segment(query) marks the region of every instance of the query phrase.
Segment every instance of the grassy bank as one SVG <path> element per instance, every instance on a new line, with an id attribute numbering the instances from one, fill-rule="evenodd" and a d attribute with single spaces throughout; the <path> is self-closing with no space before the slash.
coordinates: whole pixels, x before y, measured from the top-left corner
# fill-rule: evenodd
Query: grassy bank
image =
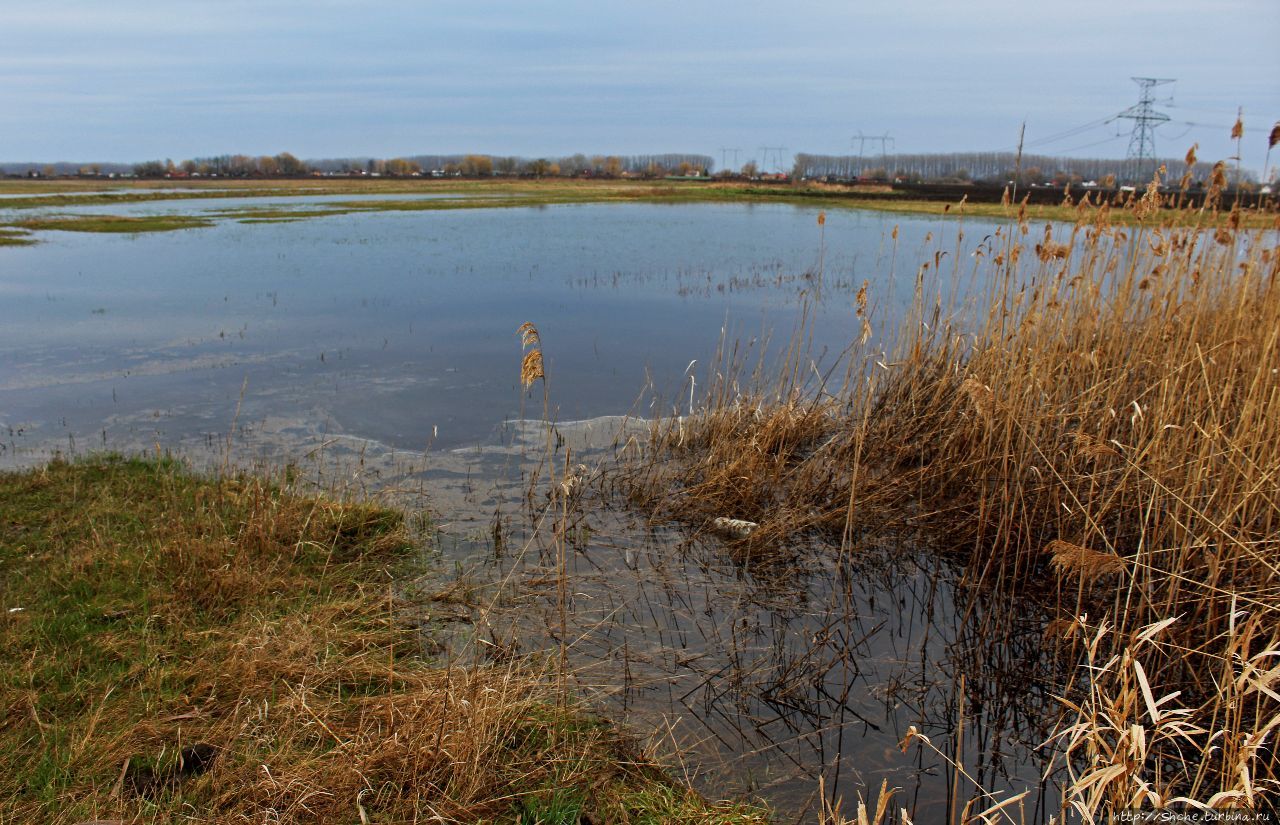
<path id="1" fill-rule="evenodd" d="M 415 571 L 415 546 L 400 514 L 364 504 L 339 504 L 292 495 L 254 478 L 207 481 L 171 462 L 103 458 L 0 476 L 0 822 L 73 823 L 96 819 L 132 822 L 347 822 L 470 821 L 566 823 L 584 821 L 747 823 L 764 821 L 760 810 L 709 804 L 662 773 L 626 737 L 582 708 L 561 703 L 556 686 L 532 663 L 457 668 L 423 659 L 422 635 L 432 633 L 430 604 L 403 604 L 396 596 L 396 580 Z"/>
<path id="2" fill-rule="evenodd" d="M 942 203 L 887 196 L 882 187 L 850 187 L 810 183 L 768 186 L 743 182 L 682 182 L 626 180 L 440 180 L 380 179 L 308 179 L 269 181 L 182 181 L 183 192 L 156 191 L 156 182 L 121 183 L 101 191 L 81 191 L 53 188 L 43 191 L 29 182 L 0 182 L 0 194 L 21 194 L 25 196 L 5 199 L 0 206 L 12 210 L 216 198 L 370 195 L 431 195 L 439 198 L 336 202 L 319 209 L 313 205 L 229 208 L 200 215 L 162 215 L 130 217 L 112 215 L 39 217 L 9 222 L 6 226 L 23 231 L 49 230 L 123 233 L 174 230 L 210 225 L 214 219 L 233 219 L 248 223 L 283 222 L 359 212 L 426 211 L 477 208 L 503 208 L 615 202 L 671 203 L 782 203 L 826 209 L 864 209 L 911 215 L 955 218 L 964 216 L 1001 221 L 1027 220 L 1066 223 L 1096 219 L 1103 211 L 1113 225 L 1141 224 L 1134 205 L 1106 209 L 1089 202 L 1061 205 Z M 1277 219 L 1274 214 L 1248 211 L 1237 216 L 1239 227 L 1270 228 Z M 1174 212 L 1185 225 L 1200 225 L 1218 219 L 1216 212 Z"/>
<path id="3" fill-rule="evenodd" d="M 42 217 L 23 220 L 12 225 L 23 231 L 29 232 L 44 231 L 63 231 L 97 233 L 120 233 L 163 232 L 211 226 L 212 221 L 196 217 L 177 215 L 159 215 L 139 217 L 89 215 L 74 216 Z"/>
<path id="4" fill-rule="evenodd" d="M 1138 227 L 1115 225 L 1105 214 L 1085 215 L 1066 229 L 1033 228 L 1027 214 L 980 245 L 972 259 L 971 301 L 950 305 L 944 287 L 967 279 L 944 245 L 917 273 L 914 310 L 880 350 L 870 317 L 875 295 L 859 292 L 849 361 L 826 373 L 813 366 L 801 340 L 776 371 L 758 369 L 753 377 L 728 354 L 707 379 L 711 388 L 701 414 L 655 424 L 650 450 L 629 469 L 627 496 L 652 512 L 704 531 L 726 516 L 759 524 L 725 549 L 751 564 L 785 563 L 798 538 L 825 542 L 834 553 L 857 553 L 860 543 L 894 534 L 957 560 L 965 586 L 1049 611 L 1045 635 L 1055 649 L 1056 667 L 1031 676 L 1052 681 L 1063 712 L 1049 752 L 1066 771 L 1062 796 L 1082 820 L 1185 800 L 1198 805 L 1272 810 L 1280 800 L 1280 566 L 1280 283 L 1280 253 L 1274 232 L 1244 230 L 1234 214 L 1216 215 L 1199 229 L 1185 228 L 1194 215 L 1168 213 L 1149 199 L 1135 209 Z"/>
<path id="5" fill-rule="evenodd" d="M 32 245 L 37 242 L 30 237 L 28 232 L 18 229 L 0 229 L 0 246 L 23 246 Z"/>

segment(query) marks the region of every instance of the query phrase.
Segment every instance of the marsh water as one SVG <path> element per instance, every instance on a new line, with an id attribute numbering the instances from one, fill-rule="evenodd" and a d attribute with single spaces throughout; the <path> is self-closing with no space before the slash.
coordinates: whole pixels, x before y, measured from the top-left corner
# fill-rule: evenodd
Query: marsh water
<path id="1" fill-rule="evenodd" d="M 423 599 L 424 614 L 456 627 L 441 647 L 530 652 L 560 644 L 553 581 L 529 483 L 544 439 L 542 393 L 528 394 L 519 385 L 520 323 L 533 321 L 541 332 L 558 457 L 600 468 L 620 436 L 656 412 L 688 412 L 723 339 L 750 356 L 778 351 L 805 315 L 816 371 L 829 364 L 859 331 L 854 295 L 865 281 L 875 310 L 873 346 L 891 330 L 912 297 L 920 264 L 946 249 L 957 276 L 968 276 L 970 252 L 996 225 L 855 211 L 827 212 L 787 204 L 616 204 L 349 213 L 288 223 L 245 223 L 227 217 L 209 228 L 132 235 L 47 232 L 36 246 L 0 249 L 0 466 L 15 467 L 93 450 L 172 451 L 199 462 L 315 463 L 333 488 L 394 494 L 436 517 L 441 567 L 460 599 Z M 801 547 L 786 577 L 733 563 L 716 545 L 603 503 L 580 517 L 570 555 L 572 607 L 566 642 L 578 687 L 607 714 L 635 730 L 710 795 L 760 795 L 789 817 L 813 817 L 821 775 L 826 793 L 852 803 L 885 780 L 919 822 L 937 821 L 974 795 L 973 785 L 931 749 L 896 746 L 912 724 L 998 798 L 1024 791 L 1028 820 L 1055 802 L 1040 780 L 1037 671 L 1042 664 L 1037 616 L 1013 614 L 970 590 L 943 563 L 917 546 L 887 542 L 846 559 Z M 219 199 L 59 207 L 57 214 L 208 214 L 234 207 L 317 208 L 359 196 Z"/>

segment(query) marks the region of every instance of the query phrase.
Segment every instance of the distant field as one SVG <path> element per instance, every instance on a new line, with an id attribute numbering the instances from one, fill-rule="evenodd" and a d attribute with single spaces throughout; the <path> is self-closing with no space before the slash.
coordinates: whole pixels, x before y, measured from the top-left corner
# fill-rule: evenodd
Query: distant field
<path id="1" fill-rule="evenodd" d="M 38 208 L 214 198 L 392 195 L 458 195 L 459 199 L 352 202 L 321 211 L 310 208 L 272 210 L 270 216 L 244 207 L 218 212 L 211 217 L 234 218 L 252 222 L 295 220 L 354 211 L 427 211 L 463 208 L 492 208 L 617 201 L 663 202 L 772 202 L 801 204 L 824 209 L 864 209 L 918 215 L 1060 222 L 1092 221 L 1099 211 L 1094 207 L 1035 205 L 1006 204 L 948 203 L 892 197 L 888 186 L 854 186 L 808 183 L 791 185 L 766 183 L 564 179 L 540 179 L 301 178 L 271 180 L 255 179 L 102 181 L 98 180 L 0 180 L 0 209 L 17 211 Z M 22 218 L 13 216 L 0 224 L 11 245 L 28 240 L 23 233 L 46 230 L 111 232 L 165 231 L 203 225 L 200 219 L 175 220 L 172 216 L 134 219 L 107 215 L 83 217 L 61 215 L 54 217 Z M 1277 215 L 1267 212 L 1244 211 L 1239 218 L 1242 226 L 1267 229 L 1277 224 Z M 1218 219 L 1213 212 L 1180 211 L 1178 223 L 1201 222 L 1212 226 Z M 1129 209 L 1110 209 L 1110 222 L 1134 223 L 1138 220 Z"/>

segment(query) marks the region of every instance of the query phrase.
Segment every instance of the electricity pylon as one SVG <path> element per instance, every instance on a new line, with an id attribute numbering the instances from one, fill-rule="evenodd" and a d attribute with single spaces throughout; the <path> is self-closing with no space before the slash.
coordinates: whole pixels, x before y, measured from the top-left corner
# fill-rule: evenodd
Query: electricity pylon
<path id="1" fill-rule="evenodd" d="M 1154 174 L 1155 152 L 1155 129 L 1159 124 L 1170 121 L 1169 116 L 1154 109 L 1156 103 L 1155 88 L 1162 85 L 1173 83 L 1175 79 L 1167 79 L 1144 77 L 1133 77 L 1132 80 L 1140 86 L 1140 98 L 1138 103 L 1120 113 L 1117 117 L 1134 120 L 1134 124 L 1128 148 L 1128 159 L 1134 162 L 1134 180 L 1141 180 Z M 1145 174 L 1144 165 L 1149 160 L 1152 164 L 1151 174 Z"/>

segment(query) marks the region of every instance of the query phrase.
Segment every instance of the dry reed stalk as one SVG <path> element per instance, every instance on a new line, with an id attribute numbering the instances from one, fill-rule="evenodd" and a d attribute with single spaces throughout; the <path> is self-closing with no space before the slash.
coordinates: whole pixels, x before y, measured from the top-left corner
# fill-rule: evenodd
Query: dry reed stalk
<path id="1" fill-rule="evenodd" d="M 521 338 L 522 349 L 526 349 L 521 366 L 521 383 L 527 391 L 535 381 L 542 381 L 543 399 L 543 420 L 546 431 L 545 453 L 543 458 L 548 470 L 548 482 L 551 511 L 558 515 L 553 524 L 553 539 L 555 548 L 557 577 L 557 608 L 559 619 L 558 660 L 558 680 L 560 703 L 563 708 L 569 704 L 567 649 L 568 645 L 567 630 L 568 595 L 566 545 L 571 493 L 575 480 L 570 471 L 570 451 L 566 449 L 561 484 L 556 484 L 554 448 L 555 431 L 550 412 L 550 398 L 547 377 L 544 366 L 540 334 L 533 322 L 524 322 L 517 331 Z M 533 473 L 530 483 L 529 498 L 531 502 L 537 474 Z"/>
<path id="2" fill-rule="evenodd" d="M 1084 686 L 1081 700 L 1061 699 L 1072 715 L 1053 738 L 1060 742 L 1070 780 L 1065 787 L 1065 803 L 1084 823 L 1107 822 L 1109 813 L 1129 809 L 1155 809 L 1179 804 L 1202 810 L 1229 808 L 1266 810 L 1275 804 L 1279 790 L 1263 745 L 1280 727 L 1280 716 L 1259 717 L 1249 712 L 1257 694 L 1269 694 L 1274 702 L 1280 670 L 1274 663 L 1280 648 L 1272 647 L 1256 652 L 1251 649 L 1258 628 L 1256 615 L 1243 624 L 1232 624 L 1228 644 L 1237 654 L 1223 663 L 1226 679 L 1221 686 L 1221 696 L 1214 700 L 1216 727 L 1198 724 L 1206 715 L 1187 705 L 1182 691 L 1171 691 L 1157 698 L 1157 681 L 1147 673 L 1161 656 L 1159 638 L 1177 622 L 1170 618 L 1135 631 L 1114 654 L 1108 641 L 1118 634 L 1105 621 L 1094 626 L 1082 619 L 1079 624 L 1090 639 L 1081 667 Z M 1196 777 L 1221 776 L 1211 789 L 1186 783 L 1187 773 Z M 1204 769 L 1217 762 L 1224 770 Z"/>
<path id="3" fill-rule="evenodd" d="M 986 825 L 994 825 L 998 822 L 1006 822 L 1010 825 L 1017 825 L 1018 821 L 1013 818 L 1012 812 L 1008 809 L 1016 805 L 1028 796 L 1028 792 L 1024 791 L 1001 799 L 985 790 L 982 786 L 965 768 L 961 760 L 953 759 L 933 744 L 929 737 L 919 731 L 915 725 L 911 725 L 898 746 L 904 754 L 914 744 L 929 750 L 944 761 L 954 770 L 957 784 L 962 777 L 974 786 L 975 796 L 971 798 L 957 818 L 954 811 L 950 812 L 945 821 L 955 822 L 959 825 L 967 825 L 979 820 Z M 987 803 L 986 807 L 973 812 L 974 803 L 981 799 Z M 961 734 L 957 733 L 957 753 L 958 745 Z"/>
<path id="4" fill-rule="evenodd" d="M 895 817 L 889 806 L 898 789 L 890 789 L 886 780 L 882 780 L 876 799 L 874 810 L 869 813 L 865 799 L 859 798 L 855 815 L 851 820 L 840 813 L 843 807 L 841 800 L 828 798 L 825 786 L 825 779 L 820 776 L 818 793 L 821 803 L 818 818 L 819 825 L 913 825 L 905 809 L 900 809 Z"/>
<path id="5" fill-rule="evenodd" d="M 1280 121 L 1277 121 L 1270 132 L 1268 138 L 1268 145 L 1264 159 L 1262 179 L 1264 183 L 1272 182 L 1274 178 L 1274 171 L 1270 165 L 1270 155 L 1275 146 L 1280 143 Z"/>
<path id="6" fill-rule="evenodd" d="M 1105 205 L 1044 236 L 1040 254 L 1024 254 L 1030 229 L 1024 210 L 987 243 L 968 304 L 947 312 L 941 303 L 937 257 L 920 267 L 913 304 L 888 355 L 867 355 L 853 340 L 843 386 L 814 380 L 803 345 L 792 345 L 771 379 L 759 370 L 747 377 L 731 357 L 718 364 L 698 416 L 656 424 L 649 451 L 626 471 L 630 499 L 657 514 L 699 527 L 724 514 L 760 522 L 748 543 L 752 560 L 785 557 L 798 534 L 843 546 L 859 531 L 924 530 L 929 542 L 968 560 L 970 577 L 1018 600 L 1030 595 L 1072 618 L 1085 609 L 1116 627 L 1094 645 L 1119 657 L 1131 633 L 1178 615 L 1170 644 L 1149 650 L 1144 666 L 1151 683 L 1182 691 L 1197 725 L 1238 738 L 1280 717 L 1275 700 L 1263 690 L 1240 695 L 1226 705 L 1213 674 L 1231 654 L 1229 626 L 1238 604 L 1258 612 L 1264 649 L 1280 646 L 1280 499 L 1275 495 L 1280 463 L 1280 255 L 1270 234 L 1238 228 L 1233 214 L 1215 211 L 1226 182 L 1225 164 L 1215 164 L 1206 207 L 1175 211 L 1146 196 L 1120 208 L 1143 212 L 1143 224 L 1117 227 Z M 1167 787 L 1209 798 L 1235 784 L 1234 764 L 1182 762 L 1167 737 L 1152 745 L 1165 761 Z M 1250 771 L 1254 787 L 1270 789 L 1280 774 L 1276 751 L 1261 749 Z M 1085 582 L 1124 571 L 1117 588 L 1082 590 Z M 1081 653 L 1076 634 L 1067 634 L 1062 649 Z M 1070 582 L 1044 575 L 1056 566 Z"/>

